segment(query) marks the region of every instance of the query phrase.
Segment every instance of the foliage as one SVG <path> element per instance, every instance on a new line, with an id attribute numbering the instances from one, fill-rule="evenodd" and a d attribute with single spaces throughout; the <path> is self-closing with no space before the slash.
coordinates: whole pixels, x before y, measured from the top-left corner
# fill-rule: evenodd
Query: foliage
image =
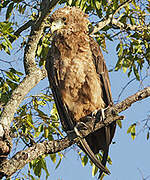
<path id="1" fill-rule="evenodd" d="M 6 53 L 10 54 L 9 48 L 12 49 L 12 45 L 9 39 L 9 36 L 14 37 L 16 37 L 12 34 L 13 32 L 12 24 L 11 22 L 3 21 L 5 22 L 0 22 L 0 50 L 3 50 L 1 49 L 5 50 Z"/>
<path id="2" fill-rule="evenodd" d="M 96 22 L 91 22 L 91 26 L 95 27 L 96 23 L 104 20 L 112 14 L 116 14 L 113 16 L 121 23 L 121 27 L 110 24 L 106 25 L 101 31 L 95 33 L 96 40 L 99 43 L 103 50 L 107 51 L 106 41 L 114 42 L 117 44 L 116 49 L 118 59 L 114 68 L 115 71 L 121 70 L 129 76 L 133 73 L 138 81 L 141 79 L 140 74 L 141 71 L 146 71 L 150 64 L 150 30 L 148 27 L 149 22 L 147 16 L 150 12 L 150 0 L 141 1 L 135 0 L 118 10 L 123 2 L 125 1 L 121 0 L 66 0 L 60 0 L 59 5 L 79 6 L 85 13 L 89 14 L 90 18 Z M 52 140 L 59 137 L 63 137 L 63 131 L 62 131 L 58 115 L 51 92 L 47 88 L 41 90 L 41 92 L 36 95 L 31 94 L 27 95 L 15 114 L 14 121 L 11 128 L 11 133 L 14 134 L 14 143 L 17 147 L 21 140 L 26 148 L 45 139 Z M 20 21 L 23 24 L 34 17 L 35 20 L 38 15 L 39 7 L 38 1 L 13 0 L 2 0 L 0 6 L 0 11 L 5 15 L 5 19 L 0 24 L 0 50 L 8 54 L 14 49 L 15 45 L 12 44 L 11 37 L 17 40 L 14 32 L 21 26 Z M 12 93 L 24 77 L 23 69 L 21 72 L 14 66 L 10 68 L 1 69 L 0 84 L 0 106 L 1 112 L 11 96 Z M 37 65 L 41 68 L 43 68 L 47 53 L 51 43 L 51 35 L 49 31 L 45 31 L 38 44 L 38 47 L 36 53 L 36 59 Z M 32 179 L 36 179 L 31 174 L 31 169 L 34 175 L 40 178 L 42 169 L 44 170 L 47 178 L 48 178 L 49 174 L 47 167 L 46 156 L 42 156 L 29 163 L 29 170 L 27 176 Z M 89 161 L 88 156 L 80 152 L 79 155 L 80 156 L 82 165 L 85 166 L 90 163 L 92 167 L 92 175 L 94 176 L 97 174 L 98 170 L 93 163 Z M 50 158 L 53 163 L 57 163 L 56 168 L 59 166 L 63 157 L 63 153 L 58 153 L 56 154 L 51 154 Z M 129 128 L 127 132 L 131 134 L 132 139 L 135 139 L 136 125 L 134 122 Z M 19 42 L 19 47 L 23 48 L 22 44 L 28 39 L 28 33 L 22 33 L 22 35 L 19 34 L 19 39 L 23 38 L 23 42 Z M 119 127 L 122 127 L 121 122 L 117 121 Z M 102 154 L 99 154 L 97 158 L 101 159 Z M 110 157 L 108 159 L 109 164 L 112 164 Z M 147 139 L 149 139 L 149 131 L 147 134 Z M 138 27 L 134 29 L 135 25 Z M 134 28 L 132 30 L 128 27 Z"/>
<path id="3" fill-rule="evenodd" d="M 133 140 L 135 139 L 136 135 L 136 128 L 135 130 L 136 126 L 136 123 L 133 124 L 128 128 L 127 133 L 131 133 L 131 136 Z"/>

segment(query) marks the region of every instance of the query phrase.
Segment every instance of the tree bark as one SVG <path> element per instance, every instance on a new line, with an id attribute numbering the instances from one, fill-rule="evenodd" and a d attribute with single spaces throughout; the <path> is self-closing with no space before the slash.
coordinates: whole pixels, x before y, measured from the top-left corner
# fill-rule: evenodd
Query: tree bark
<path id="1" fill-rule="evenodd" d="M 35 59 L 36 51 L 38 43 L 42 35 L 44 29 L 46 25 L 46 20 L 54 7 L 59 1 L 60 0 L 42 0 L 41 5 L 41 10 L 38 15 L 37 19 L 34 21 L 30 21 L 16 31 L 15 34 L 17 36 L 24 30 L 31 26 L 31 32 L 29 36 L 28 41 L 25 48 L 24 57 L 24 66 L 26 74 L 25 78 L 23 80 L 13 92 L 1 115 L 0 120 L 0 162 L 4 160 L 10 152 L 12 147 L 11 139 L 9 134 L 10 126 L 11 122 L 13 121 L 14 115 L 18 107 L 21 103 L 26 95 L 30 92 L 31 89 L 47 76 L 46 70 L 44 69 L 41 70 L 37 65 Z M 9 40 L 13 42 L 14 38 Z"/>
<path id="2" fill-rule="evenodd" d="M 71 146 L 71 145 L 79 142 L 78 138 L 74 132 L 70 132 L 66 137 L 59 140 L 47 141 L 42 142 L 37 144 L 35 144 L 31 147 L 30 147 L 23 151 L 21 151 L 17 153 L 9 160 L 7 160 L 0 165 L 0 177 L 5 177 L 3 176 L 9 177 L 13 174 L 18 170 L 22 168 L 28 163 L 42 155 L 45 155 L 59 152 Z M 95 131 L 103 127 L 108 125 L 114 121 L 120 120 L 124 119 L 124 116 L 120 116 L 117 114 L 127 109 L 134 103 L 150 96 L 150 87 L 148 87 L 127 98 L 121 102 L 112 106 L 105 111 L 105 118 L 104 122 L 97 122 L 96 124 L 96 120 L 93 116 L 93 118 L 86 117 L 86 122 L 84 122 L 88 128 L 89 129 L 79 128 L 80 133 L 85 137 L 86 136 L 90 133 Z"/>

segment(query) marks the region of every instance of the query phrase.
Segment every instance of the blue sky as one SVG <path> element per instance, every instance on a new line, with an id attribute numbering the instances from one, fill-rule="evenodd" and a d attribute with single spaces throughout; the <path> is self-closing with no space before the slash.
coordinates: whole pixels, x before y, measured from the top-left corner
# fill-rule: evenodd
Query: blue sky
<path id="1" fill-rule="evenodd" d="M 127 110 L 121 114 L 125 116 L 125 118 L 122 122 L 123 126 L 121 130 L 118 126 L 114 138 L 115 144 L 110 145 L 110 152 L 109 154 L 112 160 L 112 165 L 108 166 L 111 172 L 111 175 L 104 178 L 104 180 L 125 180 L 129 179 L 136 180 L 142 180 L 142 174 L 145 178 L 150 175 L 150 164 L 149 166 L 150 158 L 149 154 L 150 146 L 150 140 L 146 141 L 146 131 L 141 131 L 133 142 L 131 136 L 127 132 L 128 127 L 133 123 L 138 121 L 138 125 L 136 129 L 138 133 L 142 129 L 142 125 L 141 121 L 146 118 L 149 113 L 150 115 L 150 97 L 140 102 L 136 103 Z M 83 179 L 87 180 L 96 179 L 95 177 L 92 178 L 91 166 L 82 167 L 80 159 L 76 151 L 76 147 L 68 149 L 64 151 L 65 156 L 62 161 L 61 165 L 55 171 L 55 166 L 48 157 L 47 161 L 49 168 L 50 177 L 47 179 L 56 180 L 72 180 Z M 109 73 L 110 77 L 111 85 L 112 89 L 112 93 L 114 101 L 118 100 L 118 96 L 122 89 L 134 76 L 132 76 L 129 78 L 123 72 L 119 71 L 120 72 L 113 72 Z M 104 55 L 108 69 L 111 69 L 115 64 L 117 60 L 117 56 L 115 50 L 117 42 L 113 43 L 109 41 L 107 45 L 108 54 L 104 53 Z M 9 56 L 2 52 L 0 52 L 0 58 L 5 59 L 16 60 L 15 65 L 18 70 L 22 70 L 22 58 L 23 50 L 17 55 L 14 50 L 12 54 L 13 55 Z M 139 82 L 133 81 L 125 90 L 122 95 L 120 101 L 127 97 L 133 94 L 142 88 Z M 41 84 L 47 86 L 49 81 L 46 79 L 40 83 L 32 92 L 36 94 L 39 91 Z M 143 83 L 143 87 L 150 86 L 150 78 L 147 78 Z M 46 178 L 43 174 L 41 179 Z M 20 57 L 19 61 L 18 59 L 19 55 Z"/>

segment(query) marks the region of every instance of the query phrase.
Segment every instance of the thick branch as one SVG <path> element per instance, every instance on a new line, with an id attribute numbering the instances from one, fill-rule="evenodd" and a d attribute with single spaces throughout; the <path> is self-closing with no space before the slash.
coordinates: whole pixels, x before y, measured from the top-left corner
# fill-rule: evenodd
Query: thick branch
<path id="1" fill-rule="evenodd" d="M 41 11 L 40 11 L 37 19 L 31 29 L 31 32 L 29 36 L 27 44 L 25 48 L 24 59 L 24 66 L 26 74 L 28 74 L 34 70 L 36 68 L 37 68 L 35 60 L 35 57 L 38 43 L 42 35 L 43 31 L 46 26 L 46 20 L 51 12 L 53 7 L 57 4 L 59 0 L 52 0 L 51 2 L 48 0 L 43 0 L 41 4 Z"/>
<path id="2" fill-rule="evenodd" d="M 16 171 L 22 168 L 28 163 L 40 156 L 45 154 L 45 155 L 59 152 L 67 148 L 73 144 L 78 142 L 79 141 L 75 134 L 71 133 L 72 134 L 68 134 L 68 136 L 60 140 L 49 141 L 45 141 L 41 143 L 33 145 L 33 146 L 23 151 L 19 152 L 9 160 L 5 161 L 0 167 L 0 174 L 3 178 L 3 176 L 8 176 L 8 177 L 15 173 Z M 83 136 L 87 136 L 88 134 L 109 124 L 119 119 L 123 119 L 123 116 L 118 116 L 117 114 L 127 109 L 134 103 L 150 96 L 150 87 L 148 87 L 127 98 L 123 101 L 107 109 L 105 112 L 106 120 L 105 118 L 104 123 L 100 122 L 99 122 L 95 124 L 95 118 L 91 119 L 87 118 L 88 122 L 85 122 L 86 124 L 89 128 L 87 129 L 80 129 L 80 131 Z"/>
<path id="3" fill-rule="evenodd" d="M 37 46 L 43 32 L 43 30 L 45 26 L 45 21 L 49 15 L 52 10 L 53 7 L 57 4 L 59 0 L 53 0 L 51 1 L 47 0 L 43 0 L 41 4 L 41 10 L 37 19 L 32 25 L 31 30 L 27 44 L 25 48 L 24 58 L 24 62 L 26 73 L 28 74 L 20 84 L 13 92 L 12 95 L 4 109 L 3 113 L 1 115 L 0 121 L 0 144 L 4 144 L 1 141 L 5 141 L 5 145 L 9 147 L 10 148 L 4 148 L 0 147 L 0 149 L 2 152 L 1 154 L 7 155 L 9 152 L 11 148 L 11 140 L 9 136 L 9 132 L 10 124 L 13 120 L 14 114 L 22 101 L 29 91 L 36 85 L 45 77 L 46 77 L 46 71 L 38 68 L 35 61 L 35 57 Z M 23 29 L 29 26 L 28 22 L 25 26 L 18 30 L 17 34 L 21 33 L 22 29 Z M 3 149 L 7 149 L 7 153 L 2 151 Z"/>
<path id="4" fill-rule="evenodd" d="M 37 71 L 33 71 L 30 75 L 27 75 L 24 79 L 13 92 L 11 97 L 9 101 L 5 107 L 5 108 L 1 116 L 1 124 L 4 128 L 5 130 L 5 126 L 7 129 L 7 126 L 10 127 L 10 124 L 14 116 L 14 114 L 19 105 L 27 94 L 33 87 L 39 83 L 39 81 L 45 77 L 46 77 L 46 71 L 42 71 L 37 69 Z M 1 137 L 2 137 L 1 133 L 0 136 Z"/>

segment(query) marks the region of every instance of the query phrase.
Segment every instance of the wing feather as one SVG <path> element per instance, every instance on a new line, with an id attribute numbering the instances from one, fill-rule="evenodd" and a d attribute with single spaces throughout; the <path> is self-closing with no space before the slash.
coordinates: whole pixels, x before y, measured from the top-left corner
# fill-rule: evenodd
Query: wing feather
<path id="1" fill-rule="evenodd" d="M 68 109 L 65 105 L 62 100 L 62 97 L 60 91 L 58 77 L 57 79 L 58 71 L 57 73 L 58 69 L 56 67 L 55 69 L 54 62 L 54 57 L 52 55 L 53 53 L 51 48 L 48 53 L 46 64 L 46 69 L 48 74 L 48 78 L 50 83 L 50 85 L 54 98 L 58 112 L 60 117 L 61 123 L 65 131 L 73 130 L 74 124 L 70 117 Z M 59 54 L 59 52 L 56 53 Z"/>
<path id="2" fill-rule="evenodd" d="M 113 102 L 112 98 L 110 82 L 108 72 L 104 58 L 100 48 L 96 41 L 91 37 L 90 38 L 90 45 L 93 56 L 93 63 L 95 64 L 96 72 L 99 74 L 101 86 L 102 86 L 103 98 L 104 101 L 106 106 L 107 107 L 113 104 Z M 103 156 L 102 162 L 101 162 L 104 167 L 105 167 L 107 160 L 109 150 L 109 146 L 111 142 L 115 132 L 116 124 L 114 121 L 113 123 L 106 127 L 104 127 L 104 131 L 102 131 L 101 136 L 102 136 L 101 139 L 105 140 L 105 144 L 103 145 L 102 150 L 104 151 Z M 102 175 L 102 171 L 101 170 L 99 177 Z M 98 148 L 97 152 L 99 150 Z M 98 133 L 97 134 L 98 136 Z"/>

